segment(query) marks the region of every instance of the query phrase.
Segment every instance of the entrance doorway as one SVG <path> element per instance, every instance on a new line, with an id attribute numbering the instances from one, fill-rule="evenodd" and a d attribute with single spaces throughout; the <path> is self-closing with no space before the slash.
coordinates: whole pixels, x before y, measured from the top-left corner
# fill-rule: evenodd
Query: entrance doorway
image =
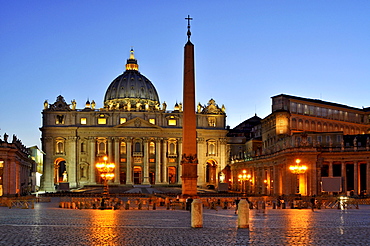
<path id="1" fill-rule="evenodd" d="M 212 159 L 207 161 L 206 170 L 206 182 L 210 184 L 216 184 L 217 180 L 216 175 L 217 168 L 217 164 L 215 160 Z"/>
<path id="2" fill-rule="evenodd" d="M 176 167 L 168 167 L 168 180 L 169 184 L 175 184 L 177 181 L 176 176 L 177 178 L 177 174 Z"/>
<path id="3" fill-rule="evenodd" d="M 121 171 L 120 174 L 120 184 L 126 184 L 126 172 Z"/>
<path id="4" fill-rule="evenodd" d="M 62 158 L 59 158 L 55 160 L 54 169 L 54 183 L 56 184 L 62 182 L 63 182 L 63 175 L 65 171 L 67 173 L 66 165 L 66 161 Z"/>
<path id="5" fill-rule="evenodd" d="M 139 166 L 135 166 L 134 169 L 134 184 L 141 184 L 142 182 L 142 168 Z"/>

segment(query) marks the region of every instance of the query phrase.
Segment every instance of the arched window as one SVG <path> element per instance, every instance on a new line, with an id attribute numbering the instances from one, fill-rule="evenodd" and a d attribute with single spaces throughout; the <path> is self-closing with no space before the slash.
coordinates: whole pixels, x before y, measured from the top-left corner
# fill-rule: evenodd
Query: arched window
<path id="1" fill-rule="evenodd" d="M 149 147 L 149 153 L 151 154 L 155 154 L 155 143 L 154 142 L 150 142 Z"/>
<path id="2" fill-rule="evenodd" d="M 304 121 L 300 120 L 298 122 L 298 128 L 299 130 L 303 130 L 303 122 Z"/>
<path id="3" fill-rule="evenodd" d="M 308 120 L 306 120 L 305 123 L 305 130 L 309 130 L 310 129 L 310 125 Z"/>
<path id="4" fill-rule="evenodd" d="M 59 154 L 63 154 L 64 152 L 64 142 L 62 140 L 58 140 L 56 146 L 56 153 Z"/>
<path id="5" fill-rule="evenodd" d="M 317 124 L 317 130 L 320 131 L 322 130 L 322 126 L 320 122 Z"/>
<path id="6" fill-rule="evenodd" d="M 123 141 L 121 141 L 120 146 L 120 154 L 126 154 L 126 143 Z"/>
<path id="7" fill-rule="evenodd" d="M 175 154 L 175 144 L 174 143 L 170 143 L 169 146 L 169 150 L 170 154 Z"/>
<path id="8" fill-rule="evenodd" d="M 212 156 L 216 155 L 216 145 L 214 141 L 210 141 L 209 143 L 208 141 L 208 155 Z"/>
<path id="9" fill-rule="evenodd" d="M 294 117 L 292 120 L 292 129 L 296 129 L 297 127 L 297 121 Z"/>
<path id="10" fill-rule="evenodd" d="M 99 142 L 98 147 L 98 153 L 101 154 L 106 154 L 106 149 L 105 142 Z"/>
<path id="11" fill-rule="evenodd" d="M 311 129 L 312 131 L 316 131 L 316 125 L 314 121 L 312 121 L 311 124 Z"/>
<path id="12" fill-rule="evenodd" d="M 141 152 L 141 144 L 138 142 L 136 142 L 135 145 L 135 152 Z"/>

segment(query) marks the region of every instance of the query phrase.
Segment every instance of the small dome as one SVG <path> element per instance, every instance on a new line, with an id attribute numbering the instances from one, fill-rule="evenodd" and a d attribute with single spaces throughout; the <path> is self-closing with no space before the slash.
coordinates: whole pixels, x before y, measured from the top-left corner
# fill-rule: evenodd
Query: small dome
<path id="1" fill-rule="evenodd" d="M 149 79 L 148 79 L 138 71 L 138 66 L 137 61 L 134 57 L 133 50 L 131 50 L 130 58 L 127 61 L 126 67 L 126 71 L 111 82 L 106 92 L 104 100 L 104 105 L 110 108 L 121 109 L 125 107 L 125 105 L 130 104 L 129 108 L 130 107 L 139 103 L 139 105 L 149 105 L 151 108 L 160 103 L 159 100 L 158 94 L 154 86 Z"/>

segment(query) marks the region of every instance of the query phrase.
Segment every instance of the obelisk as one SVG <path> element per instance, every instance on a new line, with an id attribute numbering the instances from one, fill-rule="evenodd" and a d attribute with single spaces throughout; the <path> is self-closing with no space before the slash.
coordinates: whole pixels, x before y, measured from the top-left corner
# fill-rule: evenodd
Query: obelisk
<path id="1" fill-rule="evenodd" d="M 190 40 L 191 33 L 190 30 L 190 20 L 193 20 L 189 16 L 184 19 L 188 20 L 188 30 L 187 32 L 188 40 L 184 48 L 184 69 L 183 92 L 183 119 L 182 126 L 183 130 L 182 135 L 182 158 L 181 162 L 182 168 L 182 195 L 194 196 L 197 195 L 197 166 L 198 162 L 197 155 L 197 144 L 195 102 L 195 80 L 194 57 L 194 46 Z"/>

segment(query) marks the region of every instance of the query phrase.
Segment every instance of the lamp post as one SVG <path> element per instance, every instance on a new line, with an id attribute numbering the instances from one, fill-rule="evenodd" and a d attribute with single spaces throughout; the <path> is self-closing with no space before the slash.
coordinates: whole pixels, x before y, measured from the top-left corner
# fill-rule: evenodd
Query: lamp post
<path id="1" fill-rule="evenodd" d="M 297 180 L 296 178 L 297 186 L 296 192 L 299 194 L 300 192 L 299 175 L 301 174 L 304 174 L 308 168 L 306 165 L 302 165 L 300 164 L 301 160 L 299 159 L 297 159 L 295 160 L 296 164 L 294 165 L 289 166 L 289 169 L 292 173 L 297 175 Z"/>
<path id="2" fill-rule="evenodd" d="M 104 183 L 104 188 L 103 195 L 108 196 L 109 196 L 109 194 L 108 181 L 113 179 L 114 177 L 114 173 L 113 173 L 115 166 L 115 164 L 113 163 L 107 163 L 108 157 L 106 156 L 103 157 L 103 162 L 100 162 L 96 163 L 96 167 L 100 173 L 100 177 L 103 179 Z"/>
<path id="3" fill-rule="evenodd" d="M 242 189 L 241 190 L 244 196 L 246 196 L 246 181 L 250 181 L 251 177 L 251 175 L 249 174 L 245 174 L 248 172 L 245 170 L 243 170 L 241 175 L 240 173 L 238 176 L 238 181 L 241 182 Z"/>

